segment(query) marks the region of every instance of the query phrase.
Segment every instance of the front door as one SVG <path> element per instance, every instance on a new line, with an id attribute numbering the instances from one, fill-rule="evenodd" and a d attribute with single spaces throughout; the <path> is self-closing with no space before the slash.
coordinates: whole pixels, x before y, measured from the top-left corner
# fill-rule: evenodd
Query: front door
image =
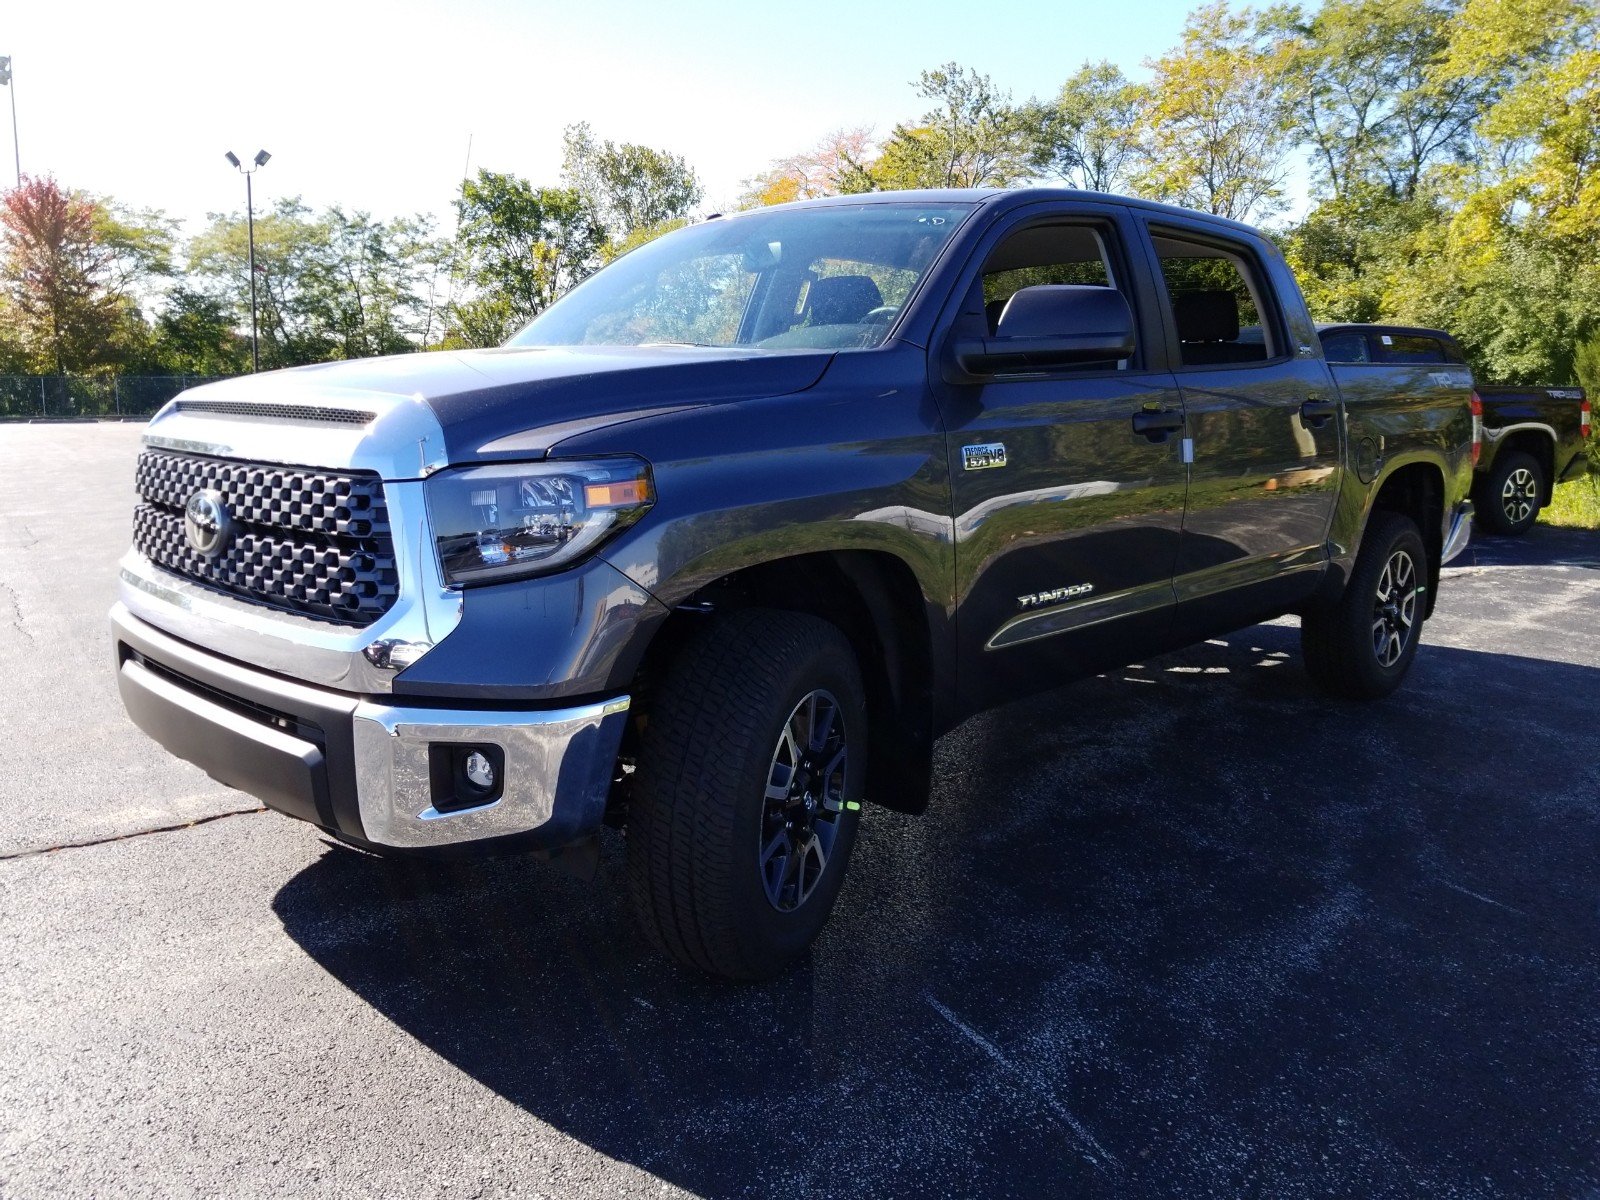
<path id="1" fill-rule="evenodd" d="M 937 385 L 948 438 L 953 497 L 960 653 L 957 675 L 964 709 L 970 711 L 1134 659 L 1168 636 L 1172 610 L 1172 578 L 1180 547 L 1185 490 L 1180 397 L 1171 373 L 1147 368 L 1143 334 L 1160 322 L 1154 310 L 1142 312 L 1137 298 L 1151 290 L 1134 271 L 1148 269 L 1126 251 L 1126 212 L 1113 206 L 1089 214 L 1077 204 L 1064 212 L 1044 206 L 990 236 L 962 286 L 963 302 L 952 332 L 991 334 L 1009 296 L 1022 287 L 1053 282 L 1119 287 L 1134 309 L 1138 344 L 1131 360 Z M 935 378 L 942 342 L 934 340 Z"/>

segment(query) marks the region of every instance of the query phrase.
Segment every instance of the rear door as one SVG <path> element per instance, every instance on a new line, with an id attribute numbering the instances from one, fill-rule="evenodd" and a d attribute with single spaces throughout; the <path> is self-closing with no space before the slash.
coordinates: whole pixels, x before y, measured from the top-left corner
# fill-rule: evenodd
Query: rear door
<path id="1" fill-rule="evenodd" d="M 1337 391 L 1308 331 L 1291 330 L 1261 246 L 1246 237 L 1233 238 L 1209 225 L 1163 216 L 1149 220 L 1150 246 L 1161 285 L 1169 334 L 1169 355 L 1183 399 L 1192 458 L 1185 518 L 1174 583 L 1180 621 L 1192 635 L 1207 627 L 1235 627 L 1258 612 L 1281 611 L 1314 589 L 1327 556 L 1326 545 L 1339 483 L 1341 427 Z"/>
<path id="2" fill-rule="evenodd" d="M 1180 457 L 1182 402 L 1170 372 L 1152 367 L 1146 345 L 1161 338 L 1160 316 L 1152 301 L 1146 257 L 1130 247 L 1130 217 L 1121 206 L 1031 205 L 986 234 L 961 280 L 930 349 L 930 374 L 947 429 L 955 520 L 960 690 L 968 711 L 1050 686 L 1144 655 L 1170 632 L 1173 575 L 1182 531 L 1185 469 Z M 1118 287 L 1135 310 L 1137 346 L 1130 360 L 999 376 L 977 383 L 951 381 L 942 353 L 951 337 L 991 334 L 1008 297 L 1021 287 L 1054 282 Z"/>

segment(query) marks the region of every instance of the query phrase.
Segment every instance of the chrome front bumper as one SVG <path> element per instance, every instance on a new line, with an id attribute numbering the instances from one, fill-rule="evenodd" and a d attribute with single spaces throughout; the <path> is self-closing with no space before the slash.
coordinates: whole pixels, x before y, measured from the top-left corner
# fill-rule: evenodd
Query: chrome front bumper
<path id="1" fill-rule="evenodd" d="M 506 713 L 409 708 L 362 702 L 353 713 L 353 729 L 359 809 L 367 841 L 390 847 L 415 848 L 528 834 L 557 824 L 580 835 L 598 827 L 610 788 L 629 700 L 624 696 L 578 707 L 532 712 Z M 504 792 L 496 801 L 475 807 L 442 811 L 435 807 L 431 783 L 430 748 L 450 744 L 497 745 L 504 754 Z"/>
<path id="2" fill-rule="evenodd" d="M 603 815 L 629 706 L 627 695 L 561 709 L 508 711 L 396 705 L 300 683 L 241 665 L 180 641 L 140 619 L 119 602 L 110 613 L 121 697 L 134 722 L 178 756 L 194 762 L 220 782 L 257 796 L 275 808 L 358 842 L 411 851 L 512 839 L 545 849 L 565 845 L 596 831 Z M 476 807 L 440 809 L 430 747 L 462 744 L 498 746 L 504 755 L 503 790 L 496 800 Z"/>

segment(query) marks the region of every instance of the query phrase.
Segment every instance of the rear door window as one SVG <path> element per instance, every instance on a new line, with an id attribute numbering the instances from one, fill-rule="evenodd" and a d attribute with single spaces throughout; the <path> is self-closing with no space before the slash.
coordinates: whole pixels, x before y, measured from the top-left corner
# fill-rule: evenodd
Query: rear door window
<path id="1" fill-rule="evenodd" d="M 1265 362 L 1284 353 L 1275 326 L 1265 316 L 1271 313 L 1271 301 L 1247 253 L 1207 242 L 1191 241 L 1153 230 L 1152 238 L 1166 287 L 1169 310 L 1179 337 L 1182 367 L 1197 367 Z"/>

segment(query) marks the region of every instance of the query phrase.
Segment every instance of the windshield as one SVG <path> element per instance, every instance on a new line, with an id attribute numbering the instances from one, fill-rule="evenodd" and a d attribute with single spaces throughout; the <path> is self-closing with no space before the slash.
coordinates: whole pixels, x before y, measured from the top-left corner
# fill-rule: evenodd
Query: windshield
<path id="1" fill-rule="evenodd" d="M 897 314 L 971 206 L 872 203 L 753 213 L 707 222 L 666 235 L 618 259 L 551 306 L 507 344 L 519 346 L 690 344 L 696 346 L 840 349 L 880 345 Z"/>

